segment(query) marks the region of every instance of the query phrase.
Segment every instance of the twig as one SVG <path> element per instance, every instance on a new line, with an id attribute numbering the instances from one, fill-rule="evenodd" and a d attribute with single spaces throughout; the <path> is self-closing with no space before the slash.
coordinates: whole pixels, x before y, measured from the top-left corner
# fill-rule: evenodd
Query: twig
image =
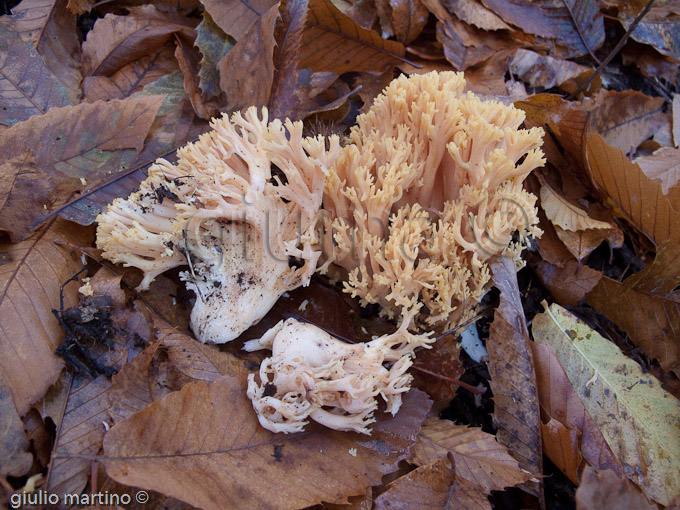
<path id="1" fill-rule="evenodd" d="M 582 31 L 579 23 L 572 10 L 572 8 L 568 1 L 569 0 L 562 0 L 568 11 L 570 16 L 579 36 L 588 52 L 593 59 L 598 65 L 601 64 L 600 60 L 596 57 L 594 53 L 591 49 L 587 41 L 585 36 Z"/>
<path id="2" fill-rule="evenodd" d="M 598 77 L 609 63 L 618 53 L 627 41 L 630 36 L 642 19 L 648 13 L 652 6 L 654 0 L 649 0 L 649 1 L 643 10 L 642 10 L 631 24 L 626 32 L 616 46 L 600 64 L 595 71 L 578 90 L 572 97 L 588 89 L 593 80 Z"/>
<path id="3" fill-rule="evenodd" d="M 483 394 L 487 391 L 485 387 L 480 388 L 471 385 L 457 379 L 451 378 L 423 368 L 415 364 L 411 366 L 416 370 L 425 373 L 429 375 L 451 383 L 456 385 L 469 391 L 476 394 Z"/>

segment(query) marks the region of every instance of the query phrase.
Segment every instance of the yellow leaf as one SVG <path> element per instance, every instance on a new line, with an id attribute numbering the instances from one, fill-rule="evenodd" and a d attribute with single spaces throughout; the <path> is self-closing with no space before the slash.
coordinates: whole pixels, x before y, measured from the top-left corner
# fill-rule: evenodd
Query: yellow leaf
<path id="1" fill-rule="evenodd" d="M 629 478 L 640 487 L 647 497 L 667 506 L 680 495 L 680 433 L 680 401 L 664 390 L 657 379 L 643 372 L 639 365 L 624 355 L 618 348 L 557 304 L 553 304 L 547 311 L 534 317 L 532 332 L 537 342 L 548 342 L 553 348 L 572 385 Z"/>

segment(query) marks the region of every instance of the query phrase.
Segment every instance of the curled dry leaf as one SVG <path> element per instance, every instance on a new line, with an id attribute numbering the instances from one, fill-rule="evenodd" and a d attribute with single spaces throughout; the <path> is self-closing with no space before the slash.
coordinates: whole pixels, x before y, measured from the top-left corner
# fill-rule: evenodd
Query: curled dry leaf
<path id="1" fill-rule="evenodd" d="M 574 205 L 562 197 L 557 193 L 546 183 L 541 186 L 540 194 L 541 204 L 546 215 L 554 225 L 564 230 L 577 231 L 588 229 L 609 229 L 613 227 L 611 224 L 593 219 L 589 217 L 586 211 Z"/>
<path id="2" fill-rule="evenodd" d="M 83 44 L 83 71 L 86 76 L 102 75 L 109 76 L 126 65 L 163 47 L 173 34 L 179 32 L 192 39 L 196 36 L 188 20 L 184 21 L 179 17 L 171 17 L 161 12 L 152 5 L 146 5 L 140 7 L 130 8 L 130 14 L 126 16 L 121 16 L 109 14 L 97 21 Z"/>
<path id="3" fill-rule="evenodd" d="M 0 220 L 0 229 L 9 231 L 14 241 L 26 238 L 31 230 L 32 223 L 45 215 L 47 210 L 65 203 L 74 191 L 84 186 L 79 178 L 95 180 L 129 163 L 142 148 L 148 131 L 163 100 L 161 95 L 108 102 L 87 103 L 59 108 L 52 108 L 44 115 L 32 117 L 0 132 L 0 152 L 9 160 L 21 156 L 15 162 L 14 175 L 18 177 L 14 182 Z M 35 164 L 40 170 L 29 164 L 29 175 L 49 178 L 50 189 L 40 188 L 43 195 L 47 194 L 47 201 L 43 202 L 37 200 L 26 180 L 24 155 L 29 152 L 33 155 Z M 35 144 L 35 140 L 50 140 L 50 143 Z"/>
<path id="4" fill-rule="evenodd" d="M 375 3 L 384 36 L 394 36 L 399 41 L 404 44 L 408 44 L 414 40 L 421 33 L 427 22 L 429 13 L 427 9 L 420 0 L 403 0 L 396 2 L 391 2 L 388 0 L 376 0 Z"/>
<path id="5" fill-rule="evenodd" d="M 55 240 L 70 242 L 76 245 L 88 245 L 94 240 L 90 230 L 76 228 L 62 220 L 55 220 L 30 238 L 17 244 L 0 244 L 0 251 L 9 255 L 12 260 L 0 267 L 0 374 L 11 393 L 19 415 L 24 416 L 31 404 L 43 396 L 48 387 L 56 381 L 63 365 L 62 361 L 54 355 L 54 350 L 63 337 L 63 330 L 52 313 L 52 309 L 59 309 L 60 285 L 80 270 L 82 265 L 80 258 L 70 250 L 56 245 Z M 64 307 L 73 306 L 77 303 L 77 287 L 72 284 L 64 288 Z"/>
<path id="6" fill-rule="evenodd" d="M 586 467 L 575 495 L 577 510 L 588 510 L 592 509 L 605 510 L 657 510 L 657 506 L 650 503 L 629 481 L 610 470 L 597 471 L 590 467 Z"/>
<path id="7" fill-rule="evenodd" d="M 542 284 L 548 289 L 557 302 L 565 306 L 576 306 L 580 300 L 585 298 L 586 294 L 595 288 L 602 277 L 602 273 L 572 259 L 566 263 L 563 267 L 556 266 L 544 261 L 539 262 L 536 268 L 536 272 L 540 279 Z"/>
<path id="8" fill-rule="evenodd" d="M 340 503 L 347 502 L 347 496 L 361 493 L 370 485 L 378 483 L 382 475 L 395 469 L 398 462 L 406 457 L 430 405 L 426 395 L 416 389 L 408 393 L 397 417 L 380 420 L 374 425 L 371 438 L 316 427 L 303 434 L 276 435 L 260 427 L 245 392 L 245 376 L 223 376 L 207 386 L 204 382 L 192 383 L 154 403 L 113 427 L 106 435 L 102 460 L 109 475 L 118 482 L 158 491 L 205 509 L 268 507 L 273 508 L 303 507 L 325 501 Z"/>
<path id="9" fill-rule="evenodd" d="M 509 65 L 511 72 L 516 75 L 523 81 L 528 83 L 534 87 L 542 87 L 547 89 L 558 86 L 571 79 L 573 79 L 584 73 L 593 69 L 570 61 L 558 59 L 540 54 L 526 49 L 517 49 Z"/>
<path id="10" fill-rule="evenodd" d="M 542 473 L 542 461 L 539 408 L 535 374 L 529 336 L 518 288 L 514 262 L 503 256 L 502 261 L 490 265 L 493 275 L 493 283 L 501 292 L 500 303 L 490 328 L 487 344 L 490 360 L 488 365 L 491 376 L 491 388 L 494 394 L 494 419 L 499 428 L 497 435 L 502 444 L 507 445 L 523 469 L 530 473 Z M 537 491 L 542 494 L 542 487 Z"/>
<path id="11" fill-rule="evenodd" d="M 558 238 L 570 253 L 574 257 L 580 262 L 602 244 L 602 242 L 607 241 L 611 248 L 619 248 L 623 245 L 624 237 L 622 230 L 616 224 L 610 224 L 612 228 L 604 229 L 588 229 L 574 232 L 562 229 L 559 227 L 553 227 Z"/>
<path id="12" fill-rule="evenodd" d="M 668 241 L 659 246 L 654 262 L 642 270 L 628 277 L 623 283 L 604 277 L 587 298 L 589 304 L 606 315 L 630 335 L 632 341 L 644 350 L 649 357 L 657 359 L 665 371 L 680 371 L 680 299 L 674 291 L 680 281 L 680 247 L 676 244 Z"/>
<path id="13" fill-rule="evenodd" d="M 67 386 L 67 399 L 64 414 L 56 417 L 57 435 L 53 449 L 51 465 L 47 475 L 46 488 L 51 494 L 81 493 L 87 483 L 91 467 L 91 460 L 79 456 L 95 456 L 101 448 L 106 428 L 104 423 L 109 421 L 109 402 L 107 394 L 112 383 L 102 375 L 91 381 L 83 380 L 75 381 L 72 388 Z"/>
<path id="14" fill-rule="evenodd" d="M 509 453 L 505 446 L 497 442 L 494 436 L 479 429 L 455 424 L 450 421 L 433 418 L 428 418 L 424 423 L 413 450 L 411 461 L 417 465 L 422 466 L 430 464 L 438 459 L 445 460 L 448 454 L 452 454 L 457 478 L 466 480 L 478 487 L 486 494 L 525 482 L 533 476 L 521 470 L 517 461 Z"/>
<path id="15" fill-rule="evenodd" d="M 376 498 L 374 508 L 378 510 L 418 508 L 436 510 L 444 510 L 449 507 L 449 501 L 453 502 L 449 492 L 456 476 L 447 459 L 438 459 L 431 463 L 422 466 L 390 483 L 386 491 Z"/>
<path id="16" fill-rule="evenodd" d="M 624 474 L 640 487 L 646 496 L 664 505 L 668 505 L 680 495 L 680 482 L 676 475 L 680 468 L 680 437 L 677 433 L 680 422 L 680 401 L 664 390 L 653 376 L 643 373 L 639 365 L 624 355 L 618 348 L 557 304 L 553 304 L 543 313 L 534 318 L 532 331 L 536 341 L 549 343 L 553 348 L 573 387 L 623 468 Z"/>
<path id="17" fill-rule="evenodd" d="M 197 49 L 193 47 L 191 42 L 181 37 L 175 36 L 177 45 L 175 52 L 175 56 L 178 62 L 184 77 L 184 88 L 195 112 L 200 118 L 208 120 L 218 115 L 219 110 L 217 102 L 203 99 L 199 85 L 199 75 L 198 75 L 200 55 Z"/>
<path id="18" fill-rule="evenodd" d="M 660 182 L 645 175 L 637 164 L 631 163 L 622 151 L 610 146 L 599 134 L 590 134 L 587 138 L 586 147 L 589 170 L 596 185 L 606 194 L 608 202 L 612 205 L 616 214 L 625 219 L 644 235 L 657 244 L 669 239 L 677 243 L 680 239 L 680 214 L 673 209 L 668 199 L 663 195 Z"/>
<path id="19" fill-rule="evenodd" d="M 221 93 L 219 86 L 219 75 L 217 71 L 217 64 L 234 47 L 234 40 L 225 33 L 214 21 L 206 10 L 203 14 L 203 19 L 197 28 L 197 35 L 195 43 L 202 56 L 200 63 L 200 68 L 198 73 L 199 81 L 199 86 L 205 98 L 211 98 L 219 96 Z"/>
<path id="20" fill-rule="evenodd" d="M 542 417 L 541 423 L 544 452 L 551 460 L 572 482 L 577 483 L 585 463 L 599 470 L 611 469 L 618 473 L 622 472 L 621 467 L 592 418 L 588 413 L 561 366 L 550 344 L 543 342 L 538 344 L 532 342 L 532 349 L 536 366 L 537 380 Z"/>
<path id="21" fill-rule="evenodd" d="M 274 6 L 278 3 L 273 0 L 229 0 L 225 1 L 221 0 L 202 0 L 201 2 L 211 17 L 220 29 L 233 38 L 238 41 L 244 37 L 252 26 Z"/>

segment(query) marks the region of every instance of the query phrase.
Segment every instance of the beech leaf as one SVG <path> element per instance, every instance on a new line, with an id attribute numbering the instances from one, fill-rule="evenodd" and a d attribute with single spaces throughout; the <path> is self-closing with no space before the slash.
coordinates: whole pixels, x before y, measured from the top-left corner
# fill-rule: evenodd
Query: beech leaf
<path id="1" fill-rule="evenodd" d="M 646 496 L 664 505 L 668 505 L 680 495 L 680 481 L 676 475 L 680 469 L 680 436 L 676 433 L 680 425 L 680 401 L 664 390 L 656 378 L 643 372 L 640 366 L 622 353 L 618 348 L 557 304 L 553 304 L 543 313 L 534 318 L 532 331 L 536 341 L 549 343 L 553 348 L 573 387 L 624 469 L 624 474 L 640 487 Z"/>
<path id="2" fill-rule="evenodd" d="M 25 241 L 15 244 L 0 244 L 0 252 L 8 254 L 11 261 L 0 266 L 0 369 L 0 373 L 12 395 L 17 410 L 23 417 L 31 404 L 43 396 L 48 387 L 56 381 L 64 363 L 54 355 L 54 351 L 63 337 L 63 330 L 51 310 L 59 308 L 60 285 L 81 269 L 83 263 L 71 251 L 55 244 L 56 239 L 78 245 L 89 245 L 92 240 L 91 231 L 75 228 L 63 220 L 57 219 Z M 77 301 L 77 287 L 72 283 L 64 289 L 64 307 L 74 306 Z"/>
<path id="3" fill-rule="evenodd" d="M 507 447 L 497 442 L 495 436 L 487 433 L 478 428 L 472 428 L 462 425 L 457 425 L 447 420 L 428 418 L 424 423 L 412 453 L 412 462 L 420 466 L 428 465 L 438 459 L 445 459 L 450 452 L 454 459 L 456 476 L 464 479 L 479 487 L 486 494 L 525 482 L 533 476 L 521 470 L 517 461 L 508 452 Z"/>
<path id="4" fill-rule="evenodd" d="M 234 40 L 225 33 L 214 21 L 207 10 L 203 14 L 203 19 L 197 28 L 196 46 L 202 54 L 202 58 L 200 62 L 199 79 L 199 85 L 205 97 L 210 98 L 219 96 L 221 92 L 219 86 L 219 75 L 217 69 L 217 64 L 234 47 Z"/>
<path id="5" fill-rule="evenodd" d="M 211 17 L 220 29 L 237 41 L 243 38 L 252 26 L 274 6 L 278 3 L 273 0 L 202 0 L 201 2 Z"/>
<path id="6" fill-rule="evenodd" d="M 561 268 L 544 261 L 539 262 L 536 268 L 536 272 L 544 286 L 549 290 L 556 301 L 565 306 L 576 306 L 580 300 L 585 298 L 586 294 L 595 288 L 602 277 L 602 273 L 572 259 Z"/>
<path id="7" fill-rule="evenodd" d="M 593 219 L 589 217 L 586 211 L 574 205 L 559 195 L 549 185 L 545 184 L 541 186 L 540 193 L 541 203 L 546 215 L 554 225 L 566 230 L 573 231 L 578 231 L 588 229 L 608 229 L 613 227 L 611 224 Z"/>
<path id="8" fill-rule="evenodd" d="M 189 384 L 115 425 L 105 436 L 103 463 L 109 476 L 121 483 L 158 491 L 204 509 L 241 508 L 299 508 L 324 501 L 344 503 L 349 495 L 362 493 L 368 486 L 379 483 L 382 475 L 395 469 L 399 461 L 407 457 L 430 404 L 424 393 L 412 389 L 405 397 L 403 404 L 395 418 L 380 412 L 369 437 L 312 426 L 305 433 L 285 435 L 271 433 L 261 427 L 245 393 L 246 385 L 245 376 L 223 376 L 208 386 L 203 382 Z"/>
<path id="9" fill-rule="evenodd" d="M 33 463 L 33 456 L 27 450 L 29 445 L 22 421 L 16 410 L 10 393 L 0 375 L 0 416 L 2 423 L 0 430 L 0 476 L 7 477 L 7 476 L 20 477 L 28 473 Z"/>
<path id="10" fill-rule="evenodd" d="M 515 265 L 511 258 L 503 257 L 501 262 L 491 264 L 493 283 L 501 292 L 500 303 L 490 328 L 487 349 L 489 353 L 489 371 L 491 375 L 491 388 L 494 394 L 494 419 L 499 428 L 497 436 L 502 443 L 509 447 L 523 469 L 533 474 L 542 472 L 542 462 L 539 408 L 535 374 L 529 336 L 518 288 Z M 542 493 L 542 488 L 537 492 Z"/>
<path id="11" fill-rule="evenodd" d="M 577 510 L 599 509 L 597 510 L 657 510 L 657 506 L 650 503 L 631 483 L 610 470 L 596 471 L 588 466 L 584 472 L 575 495 Z"/>

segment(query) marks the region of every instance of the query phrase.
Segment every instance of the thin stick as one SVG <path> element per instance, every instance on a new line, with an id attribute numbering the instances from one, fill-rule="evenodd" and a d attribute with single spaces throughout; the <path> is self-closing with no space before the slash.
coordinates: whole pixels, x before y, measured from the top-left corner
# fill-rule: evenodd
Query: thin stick
<path id="1" fill-rule="evenodd" d="M 476 394 L 483 394 L 487 391 L 485 387 L 481 388 L 472 386 L 457 379 L 451 378 L 423 368 L 418 366 L 414 364 L 412 366 L 414 369 L 445 381 L 449 382 Z"/>
<path id="2" fill-rule="evenodd" d="M 596 57 L 594 53 L 591 49 L 587 42 L 586 38 L 582 31 L 580 26 L 572 10 L 572 8 L 568 1 L 569 0 L 562 0 L 568 11 L 579 36 L 588 52 L 593 59 L 598 65 L 601 64 L 600 60 Z"/>

